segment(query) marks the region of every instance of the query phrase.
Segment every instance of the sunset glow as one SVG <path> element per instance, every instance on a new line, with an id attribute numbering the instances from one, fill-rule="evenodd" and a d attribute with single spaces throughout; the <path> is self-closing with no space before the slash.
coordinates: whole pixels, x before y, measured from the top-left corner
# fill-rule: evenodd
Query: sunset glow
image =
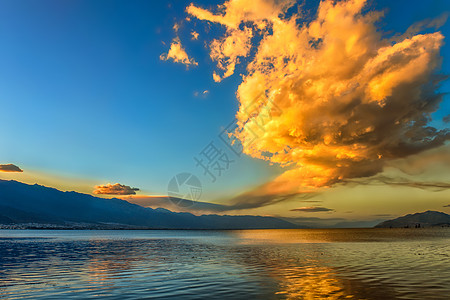
<path id="1" fill-rule="evenodd" d="M 197 300 L 282 299 L 449 300 L 450 290 L 450 33 L 450 0 L 94 0 L 1 0 L 0 11 L 0 299 L 156 299 Z"/>

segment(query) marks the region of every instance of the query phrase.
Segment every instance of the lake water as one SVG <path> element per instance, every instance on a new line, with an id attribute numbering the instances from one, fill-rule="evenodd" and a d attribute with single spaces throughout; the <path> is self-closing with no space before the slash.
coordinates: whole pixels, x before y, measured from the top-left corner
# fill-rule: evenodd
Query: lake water
<path id="1" fill-rule="evenodd" d="M 206 231 L 79 231 L 35 230 L 0 230 L 0 299 L 92 299 L 96 298 L 119 299 L 369 299 L 450 299 L 450 228 L 430 229 L 350 229 Z"/>

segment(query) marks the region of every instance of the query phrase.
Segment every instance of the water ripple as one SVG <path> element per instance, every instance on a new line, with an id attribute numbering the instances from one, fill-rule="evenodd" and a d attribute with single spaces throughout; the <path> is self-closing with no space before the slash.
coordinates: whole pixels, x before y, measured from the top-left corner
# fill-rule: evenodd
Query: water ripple
<path id="1" fill-rule="evenodd" d="M 381 229 L 363 230 L 258 230 L 236 231 L 8 231 L 0 231 L 0 299 L 64 299 L 68 298 L 87 299 L 99 298 L 112 299 L 222 299 L 226 298 L 239 299 L 255 298 L 260 299 L 447 299 L 450 292 L 450 264 L 448 258 L 450 254 L 450 229 L 390 230 Z"/>

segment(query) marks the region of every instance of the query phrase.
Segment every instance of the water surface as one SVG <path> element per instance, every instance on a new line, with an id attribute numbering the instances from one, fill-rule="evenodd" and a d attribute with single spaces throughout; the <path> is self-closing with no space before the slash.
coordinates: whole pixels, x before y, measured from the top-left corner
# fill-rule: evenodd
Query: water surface
<path id="1" fill-rule="evenodd" d="M 0 299 L 92 299 L 96 298 L 117 299 L 363 299 L 450 299 L 450 228 L 428 229 L 350 229 L 206 231 L 77 231 L 41 230 L 0 230 Z"/>

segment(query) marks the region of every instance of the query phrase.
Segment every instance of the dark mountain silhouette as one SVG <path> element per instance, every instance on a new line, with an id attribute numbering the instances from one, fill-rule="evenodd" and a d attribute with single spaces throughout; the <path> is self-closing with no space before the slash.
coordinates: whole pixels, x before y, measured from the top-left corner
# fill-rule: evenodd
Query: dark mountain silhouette
<path id="1" fill-rule="evenodd" d="M 411 214 L 394 219 L 385 221 L 375 226 L 377 228 L 402 228 L 407 227 L 411 228 L 419 227 L 442 226 L 450 226 L 450 215 L 442 212 L 432 211 L 426 211 L 426 212 Z"/>
<path id="2" fill-rule="evenodd" d="M 68 227 L 83 224 L 95 228 L 110 228 L 114 226 L 118 228 L 143 228 L 166 229 L 253 229 L 276 228 L 296 228 L 297 226 L 286 221 L 271 217 L 251 216 L 229 216 L 207 215 L 198 216 L 188 213 L 175 213 L 165 209 L 156 209 L 146 208 L 116 198 L 110 199 L 100 198 L 85 194 L 74 192 L 63 192 L 56 189 L 37 185 L 30 185 L 14 181 L 0 180 L 0 224 L 21 224 L 25 223 L 46 224 L 51 224 Z"/>

